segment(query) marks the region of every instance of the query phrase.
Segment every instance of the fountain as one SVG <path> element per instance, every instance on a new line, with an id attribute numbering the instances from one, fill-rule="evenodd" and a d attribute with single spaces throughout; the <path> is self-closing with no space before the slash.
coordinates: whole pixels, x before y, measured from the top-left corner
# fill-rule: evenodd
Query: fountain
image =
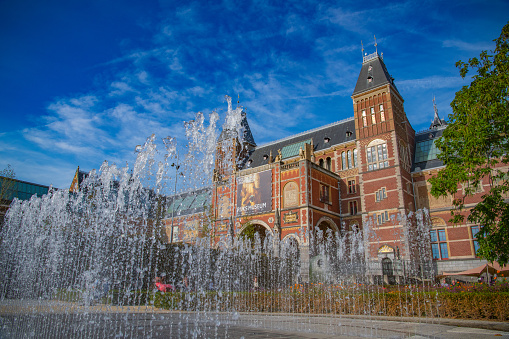
<path id="1" fill-rule="evenodd" d="M 397 317 L 435 317 L 438 297 L 427 289 L 433 275 L 429 253 L 429 218 L 424 210 L 391 222 L 404 225 L 409 248 L 421 262 L 395 261 L 396 268 L 407 279 L 398 283 L 399 298 L 389 298 L 381 282 L 374 281 L 374 273 L 384 270 L 368 253 L 366 243 L 376 241 L 375 223 L 371 222 L 342 233 L 325 230 L 304 234 L 311 240 L 307 264 L 296 242 L 254 229 L 240 234 L 229 232 L 216 243 L 210 235 L 215 224 L 205 217 L 200 230 L 189 242 L 175 243 L 175 209 L 167 207 L 177 198 L 205 192 L 213 177 L 217 114 L 212 113 L 207 127 L 202 113 L 186 125 L 188 141 L 186 157 L 179 157 L 176 142 L 173 138 L 163 138 L 163 153 L 159 153 L 155 136 L 149 137 L 145 144 L 136 147 L 137 158 L 132 168 L 103 163 L 99 170 L 90 173 L 77 194 L 57 189 L 40 198 L 34 197 L 27 202 L 13 201 L 1 233 L 0 256 L 1 277 L 0 284 L 0 337 L 20 338 L 29 336 L 45 338 L 138 337 L 246 337 L 262 329 L 292 333 L 321 332 L 333 335 L 384 337 L 384 331 L 377 322 L 377 315 L 391 315 Z M 225 127 L 240 136 L 244 135 L 241 108 L 233 109 L 230 100 Z M 168 292 L 159 292 L 154 285 L 156 277 L 170 286 Z M 301 274 L 306 264 L 311 272 L 307 278 Z M 232 158 L 228 166 L 233 167 L 238 159 Z"/>

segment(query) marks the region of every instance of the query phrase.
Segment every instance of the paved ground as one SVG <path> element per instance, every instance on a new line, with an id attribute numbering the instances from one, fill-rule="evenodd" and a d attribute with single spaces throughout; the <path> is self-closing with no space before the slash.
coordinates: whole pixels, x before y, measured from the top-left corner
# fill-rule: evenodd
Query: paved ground
<path id="1" fill-rule="evenodd" d="M 249 313 L 192 313 L 163 311 L 147 307 L 111 307 L 101 306 L 85 307 L 69 303 L 32 302 L 29 306 L 24 302 L 0 301 L 0 338 L 135 338 L 303 338 L 462 338 L 460 339 L 502 337 L 509 338 L 509 323 L 438 319 L 411 319 L 380 317 L 375 318 L 359 316 L 344 317 L 257 314 Z"/>

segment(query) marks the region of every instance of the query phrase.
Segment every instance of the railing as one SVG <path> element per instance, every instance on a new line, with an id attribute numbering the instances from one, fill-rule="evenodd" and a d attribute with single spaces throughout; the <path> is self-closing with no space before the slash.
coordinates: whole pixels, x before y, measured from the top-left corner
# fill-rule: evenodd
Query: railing
<path id="1" fill-rule="evenodd" d="M 282 165 L 281 167 L 281 171 L 286 170 L 292 169 L 294 168 L 298 168 L 299 166 L 299 162 L 293 162 L 291 163 Z"/>
<path id="2" fill-rule="evenodd" d="M 363 63 L 379 57 L 380 58 L 383 60 L 383 59 L 377 52 L 373 52 L 375 53 L 372 53 L 368 55 L 363 56 Z"/>

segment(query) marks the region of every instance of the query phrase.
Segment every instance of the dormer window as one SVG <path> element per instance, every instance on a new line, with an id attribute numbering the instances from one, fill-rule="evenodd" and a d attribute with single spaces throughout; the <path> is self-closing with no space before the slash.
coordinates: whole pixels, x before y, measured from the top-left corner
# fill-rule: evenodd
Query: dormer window
<path id="1" fill-rule="evenodd" d="M 369 84 L 370 83 L 373 81 L 373 77 L 372 76 L 368 76 L 367 80 Z"/>
<path id="2" fill-rule="evenodd" d="M 346 133 L 346 137 L 351 137 L 353 133 L 351 131 L 347 130 Z"/>
<path id="3" fill-rule="evenodd" d="M 330 142 L 330 138 L 328 137 L 324 137 L 324 143 L 329 143 Z"/>
<path id="4" fill-rule="evenodd" d="M 248 161 L 248 167 L 250 167 L 253 161 L 254 160 L 250 159 Z"/>
<path id="5" fill-rule="evenodd" d="M 267 160 L 269 156 L 270 155 L 264 154 L 263 157 L 264 160 Z"/>

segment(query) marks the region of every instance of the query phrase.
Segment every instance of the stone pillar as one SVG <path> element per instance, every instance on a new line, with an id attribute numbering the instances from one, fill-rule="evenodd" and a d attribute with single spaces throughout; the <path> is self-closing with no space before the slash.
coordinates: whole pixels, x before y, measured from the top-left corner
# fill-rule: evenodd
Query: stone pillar
<path id="1" fill-rule="evenodd" d="M 388 285 L 390 284 L 389 277 L 388 275 L 383 275 L 383 279 L 384 283 Z"/>
<path id="2" fill-rule="evenodd" d="M 309 274 L 310 270 L 309 245 L 301 245 L 299 249 L 300 251 L 300 263 L 301 261 L 300 270 L 301 282 L 304 283 L 309 283 L 310 279 Z"/>

